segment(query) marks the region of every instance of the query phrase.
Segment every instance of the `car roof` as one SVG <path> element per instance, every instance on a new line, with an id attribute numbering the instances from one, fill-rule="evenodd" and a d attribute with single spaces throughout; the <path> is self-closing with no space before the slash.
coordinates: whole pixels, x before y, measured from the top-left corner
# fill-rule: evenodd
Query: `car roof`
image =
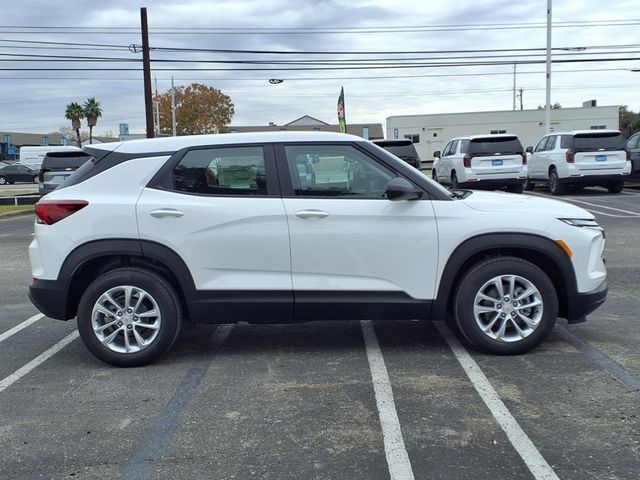
<path id="1" fill-rule="evenodd" d="M 559 132 L 551 132 L 544 136 L 553 135 L 571 135 L 584 134 L 603 133 L 608 134 L 612 133 L 621 134 L 620 130 L 610 129 L 590 129 L 588 130 L 578 130 Z"/>
<path id="2" fill-rule="evenodd" d="M 352 135 L 330 132 L 308 131 L 279 131 L 277 132 L 255 132 L 181 136 L 171 137 L 161 137 L 91 145 L 84 148 L 89 152 L 97 150 L 108 151 L 116 150 L 120 153 L 171 152 L 184 148 L 194 146 L 242 144 L 280 142 L 344 142 L 365 141 L 362 137 Z"/>

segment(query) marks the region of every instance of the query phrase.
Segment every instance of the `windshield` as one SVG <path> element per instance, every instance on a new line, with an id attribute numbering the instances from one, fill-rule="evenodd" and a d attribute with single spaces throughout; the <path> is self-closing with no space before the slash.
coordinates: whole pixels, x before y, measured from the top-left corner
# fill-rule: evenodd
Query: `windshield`
<path id="1" fill-rule="evenodd" d="M 572 146 L 575 151 L 587 151 L 610 150 L 624 150 L 626 146 L 624 138 L 620 132 L 597 132 L 591 133 L 576 134 L 573 139 L 573 144 Z"/>
<path id="2" fill-rule="evenodd" d="M 473 156 L 491 155 L 498 154 L 522 154 L 524 151 L 522 145 L 516 136 L 505 136 L 501 137 L 474 138 L 470 141 L 467 153 Z"/>

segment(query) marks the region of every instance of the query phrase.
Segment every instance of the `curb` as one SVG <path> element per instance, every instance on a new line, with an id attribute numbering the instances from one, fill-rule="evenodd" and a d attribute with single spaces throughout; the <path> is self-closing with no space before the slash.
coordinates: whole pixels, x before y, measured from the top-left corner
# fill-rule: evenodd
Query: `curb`
<path id="1" fill-rule="evenodd" d="M 32 209 L 25 209 L 27 210 L 18 211 L 14 212 L 0 213 L 0 221 L 7 219 L 23 216 L 32 215 L 35 213 Z"/>

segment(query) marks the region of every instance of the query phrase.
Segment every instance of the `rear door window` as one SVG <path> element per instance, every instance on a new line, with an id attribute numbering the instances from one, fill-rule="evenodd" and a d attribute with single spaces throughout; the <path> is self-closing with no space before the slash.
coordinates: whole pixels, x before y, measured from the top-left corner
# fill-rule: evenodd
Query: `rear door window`
<path id="1" fill-rule="evenodd" d="M 483 138 L 476 138 L 471 140 L 469 145 L 468 154 L 476 156 L 485 156 L 497 154 L 503 155 L 522 154 L 524 150 L 518 138 L 514 136 L 507 136 L 503 137 Z"/>

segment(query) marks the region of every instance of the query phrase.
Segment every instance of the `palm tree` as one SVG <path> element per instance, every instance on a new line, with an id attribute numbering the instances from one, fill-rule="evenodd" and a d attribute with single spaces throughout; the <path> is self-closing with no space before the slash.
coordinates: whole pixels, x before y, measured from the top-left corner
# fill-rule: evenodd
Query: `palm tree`
<path id="1" fill-rule="evenodd" d="M 98 118 L 102 116 L 102 110 L 100 107 L 100 103 L 95 100 L 95 97 L 90 97 L 84 104 L 84 115 L 87 119 L 89 130 L 89 136 L 90 144 L 92 144 L 92 129 L 96 124 Z"/>
<path id="2" fill-rule="evenodd" d="M 84 118 L 85 114 L 83 107 L 76 102 L 72 102 L 66 106 L 65 118 L 72 121 L 72 128 L 76 131 L 77 137 L 78 146 L 81 147 L 81 137 L 80 135 L 81 119 Z"/>

